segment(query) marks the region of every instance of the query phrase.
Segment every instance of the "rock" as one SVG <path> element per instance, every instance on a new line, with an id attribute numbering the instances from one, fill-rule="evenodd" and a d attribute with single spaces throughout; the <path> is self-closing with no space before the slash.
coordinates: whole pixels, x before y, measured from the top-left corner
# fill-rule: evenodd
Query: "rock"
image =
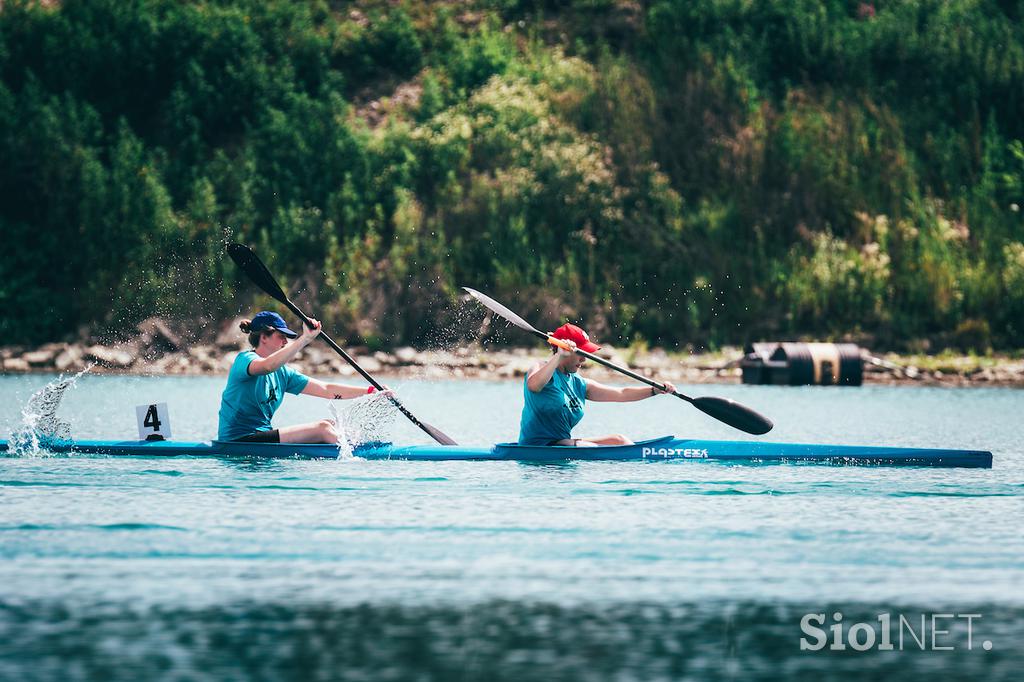
<path id="1" fill-rule="evenodd" d="M 56 354 L 55 350 L 44 349 L 32 351 L 22 354 L 22 359 L 31 366 L 38 367 L 50 365 L 54 361 Z"/>
<path id="2" fill-rule="evenodd" d="M 148 351 L 177 351 L 182 349 L 185 345 L 180 337 L 171 330 L 165 321 L 157 317 L 151 317 L 140 323 L 137 327 L 140 334 L 139 339 L 140 346 Z"/>
<path id="3" fill-rule="evenodd" d="M 229 352 L 214 358 L 214 365 L 212 369 L 213 372 L 219 374 L 228 372 L 238 354 L 237 352 Z"/>
<path id="4" fill-rule="evenodd" d="M 468 366 L 474 367 L 480 370 L 486 371 L 493 366 L 493 362 L 492 357 L 486 353 L 482 353 L 471 359 L 471 362 Z"/>
<path id="5" fill-rule="evenodd" d="M 391 365 L 395 364 L 391 355 L 381 351 L 376 351 L 373 356 L 382 366 Z"/>
<path id="6" fill-rule="evenodd" d="M 222 349 L 230 349 L 241 350 L 249 347 L 247 336 L 240 330 L 239 326 L 241 322 L 250 318 L 242 317 L 237 317 L 228 321 L 222 327 L 215 340 L 215 344 Z"/>
<path id="7" fill-rule="evenodd" d="M 450 370 L 444 368 L 439 366 L 427 366 L 422 368 L 422 378 L 427 379 L 445 379 L 450 377 Z"/>
<path id="8" fill-rule="evenodd" d="M 209 356 L 209 352 L 208 348 L 201 346 L 194 346 L 187 349 L 186 355 L 195 359 L 200 360 L 204 358 Z"/>
<path id="9" fill-rule="evenodd" d="M 185 356 L 174 356 L 172 360 L 167 367 L 167 372 L 174 374 L 188 374 L 192 369 L 192 363 L 189 357 Z"/>
<path id="10" fill-rule="evenodd" d="M 604 358 L 615 364 L 624 368 L 630 369 L 631 365 L 623 356 L 616 354 L 611 354 Z"/>
<path id="11" fill-rule="evenodd" d="M 427 351 L 422 353 L 417 354 L 411 362 L 402 362 L 395 356 L 395 364 L 398 366 L 406 366 L 417 367 L 431 365 L 453 366 L 462 364 L 463 360 L 444 352 L 432 351 Z"/>
<path id="12" fill-rule="evenodd" d="M 21 358 L 8 358 L 3 360 L 3 367 L 4 371 L 19 372 L 29 372 L 30 366 L 28 362 Z"/>
<path id="13" fill-rule="evenodd" d="M 356 362 L 368 373 L 372 374 L 381 371 L 383 365 L 376 358 L 367 356 L 360 356 L 355 358 Z"/>
<path id="14" fill-rule="evenodd" d="M 329 352 L 325 351 L 322 347 L 312 346 L 308 346 L 301 351 L 302 360 L 307 364 L 311 366 L 319 366 L 329 364 L 331 357 L 335 355 L 333 351 Z"/>
<path id="15" fill-rule="evenodd" d="M 633 361 L 638 365 L 657 367 L 661 367 L 671 364 L 668 354 L 662 348 L 655 348 L 641 354 L 637 354 Z M 613 353 L 612 357 L 618 356 L 618 353 Z"/>
<path id="16" fill-rule="evenodd" d="M 64 350 L 66 344 L 60 343 L 48 343 L 31 350 L 24 350 L 20 353 L 7 356 L 8 357 L 14 357 L 18 355 L 33 367 L 46 367 L 51 366 L 58 354 Z"/>
<path id="17" fill-rule="evenodd" d="M 497 375 L 503 378 L 512 378 L 525 376 L 534 363 L 528 358 L 517 358 L 497 368 Z"/>
<path id="18" fill-rule="evenodd" d="M 135 360 L 134 356 L 124 351 L 113 348 L 108 348 L 103 346 L 95 345 L 85 350 L 85 356 L 104 366 L 117 369 L 127 368 L 133 364 Z"/>
<path id="19" fill-rule="evenodd" d="M 398 364 L 405 365 L 409 365 L 416 364 L 417 356 L 416 350 L 410 347 L 402 347 L 395 350 L 394 356 Z"/>
<path id="20" fill-rule="evenodd" d="M 82 366 L 83 352 L 80 346 L 76 345 L 69 345 L 55 358 L 54 365 L 57 370 L 62 372 L 71 369 L 77 369 Z"/>
<path id="21" fill-rule="evenodd" d="M 356 370 L 341 357 L 336 357 L 329 362 L 329 370 L 335 374 L 347 377 L 352 376 L 356 374 Z"/>
<path id="22" fill-rule="evenodd" d="M 216 349 L 208 345 L 204 345 L 191 346 L 188 350 L 188 356 L 194 359 L 194 364 L 199 370 L 206 371 L 216 369 L 218 365 Z"/>

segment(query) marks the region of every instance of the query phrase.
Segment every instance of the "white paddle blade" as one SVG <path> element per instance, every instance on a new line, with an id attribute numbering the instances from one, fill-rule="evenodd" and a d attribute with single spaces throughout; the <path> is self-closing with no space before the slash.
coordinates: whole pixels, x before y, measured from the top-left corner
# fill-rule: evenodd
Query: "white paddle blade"
<path id="1" fill-rule="evenodd" d="M 463 290 L 467 292 L 485 306 L 495 313 L 524 330 L 537 334 L 543 334 L 516 314 L 507 308 L 486 295 L 469 287 L 463 287 Z"/>

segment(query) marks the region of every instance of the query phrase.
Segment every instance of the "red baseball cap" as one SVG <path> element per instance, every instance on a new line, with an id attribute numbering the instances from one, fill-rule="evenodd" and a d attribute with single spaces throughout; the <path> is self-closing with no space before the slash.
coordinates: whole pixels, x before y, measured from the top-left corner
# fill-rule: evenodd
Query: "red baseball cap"
<path id="1" fill-rule="evenodd" d="M 580 350 L 593 353 L 600 349 L 600 346 L 590 341 L 588 334 L 580 327 L 570 324 L 564 324 L 552 333 L 552 336 L 557 339 L 573 341 Z"/>

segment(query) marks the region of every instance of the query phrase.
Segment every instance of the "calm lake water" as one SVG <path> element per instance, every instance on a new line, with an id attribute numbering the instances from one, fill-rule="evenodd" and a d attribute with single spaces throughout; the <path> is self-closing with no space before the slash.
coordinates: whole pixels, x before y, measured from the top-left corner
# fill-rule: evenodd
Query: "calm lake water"
<path id="1" fill-rule="evenodd" d="M 0 680 L 327 680 L 504 680 L 837 679 L 935 675 L 934 679 L 1018 679 L 1024 663 L 1024 452 L 1021 424 L 1024 392 L 1008 389 L 691 386 L 684 392 L 732 397 L 774 418 L 770 440 L 989 449 L 995 454 L 992 470 L 661 462 L 530 465 L 505 462 L 261 461 L 34 456 L 0 458 Z M 135 405 L 167 401 L 175 440 L 213 437 L 223 378 L 84 377 L 65 396 L 60 413 L 76 438 L 135 438 Z M 521 382 L 439 381 L 387 380 L 414 413 L 467 445 L 516 439 L 521 402 Z M 746 439 L 677 400 L 665 397 L 632 405 L 590 404 L 578 434 L 622 432 L 636 438 L 666 435 Z M 825 631 L 839 611 L 844 639 L 858 621 L 882 636 L 879 614 L 891 614 L 893 651 L 800 651 L 802 616 L 823 613 Z M 21 425 L 21 406 L 53 376 L 0 376 L 0 439 Z M 327 402 L 289 396 L 275 423 L 284 424 L 328 416 Z M 425 442 L 422 433 L 401 419 L 391 431 L 395 442 Z M 901 615 L 925 641 L 925 651 L 897 624 Z"/>

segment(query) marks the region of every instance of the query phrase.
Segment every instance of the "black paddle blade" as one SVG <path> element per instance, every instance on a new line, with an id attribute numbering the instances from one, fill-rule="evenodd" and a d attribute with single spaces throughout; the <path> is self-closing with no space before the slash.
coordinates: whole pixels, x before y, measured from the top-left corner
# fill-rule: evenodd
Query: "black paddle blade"
<path id="1" fill-rule="evenodd" d="M 768 419 L 750 408 L 729 399 L 717 397 L 698 397 L 691 400 L 694 406 L 710 416 L 733 427 L 751 434 L 758 435 L 765 434 L 773 428 L 773 423 Z"/>
<path id="2" fill-rule="evenodd" d="M 238 243 L 232 243 L 227 248 L 227 253 L 238 266 L 258 287 L 281 303 L 288 304 L 288 298 L 264 264 L 249 247 Z"/>
<path id="3" fill-rule="evenodd" d="M 388 394 L 387 398 L 395 407 L 413 423 L 423 431 L 429 435 L 437 442 L 442 445 L 459 445 L 452 438 L 432 425 L 424 423 L 418 419 L 392 394 Z M 356 365 L 357 370 L 364 371 Z M 376 384 L 371 378 L 371 383 Z"/>
<path id="4" fill-rule="evenodd" d="M 420 421 L 420 425 L 424 431 L 440 444 L 448 446 L 459 445 L 452 438 L 431 425 Z"/>
<path id="5" fill-rule="evenodd" d="M 529 332 L 543 336 L 545 335 L 509 309 L 491 298 L 480 292 L 468 287 L 463 287 L 463 289 L 490 310 L 519 327 Z"/>

